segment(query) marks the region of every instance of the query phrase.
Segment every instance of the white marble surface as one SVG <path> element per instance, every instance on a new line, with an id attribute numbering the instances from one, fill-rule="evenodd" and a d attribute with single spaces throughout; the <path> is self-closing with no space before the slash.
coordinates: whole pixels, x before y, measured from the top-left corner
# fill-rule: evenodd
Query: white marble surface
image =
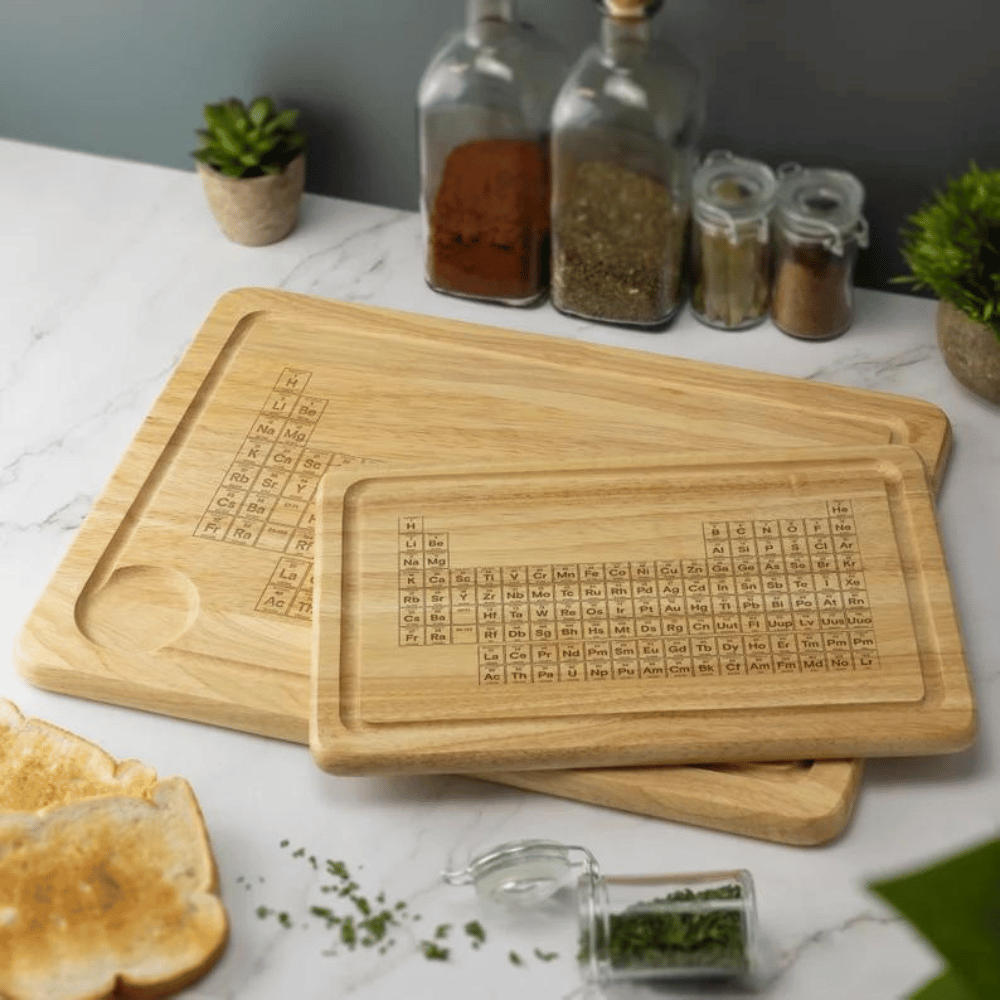
<path id="1" fill-rule="evenodd" d="M 1000 411 L 965 393 L 949 376 L 933 342 L 933 303 L 909 296 L 860 292 L 855 327 L 839 341 L 800 344 L 769 326 L 734 335 L 705 329 L 686 314 L 666 333 L 648 334 L 572 321 L 546 306 L 520 312 L 437 296 L 421 279 L 418 218 L 409 213 L 307 195 L 298 231 L 275 247 L 246 250 L 224 241 L 207 212 L 195 175 L 0 140 L 0 675 L 0 693 L 30 712 L 76 731 L 121 757 L 135 757 L 193 782 L 214 844 L 232 927 L 231 945 L 214 971 L 184 995 L 195 1000 L 263 1000 L 278 996 L 378 998 L 558 998 L 576 982 L 571 956 L 514 967 L 499 931 L 477 952 L 456 931 L 449 963 L 425 961 L 416 943 L 439 922 L 461 923 L 475 915 L 472 896 L 437 881 L 442 864 L 477 847 L 521 837 L 546 837 L 587 844 L 611 871 L 653 871 L 747 867 L 756 878 L 762 924 L 775 964 L 761 995 L 778 1000 L 882 1000 L 905 995 L 938 969 L 936 955 L 864 888 L 866 881 L 1000 834 L 1000 616 L 997 609 L 1000 547 Z M 17 631 L 137 427 L 216 298 L 231 287 L 263 285 L 922 397 L 942 406 L 953 422 L 956 444 L 938 509 L 982 718 L 976 748 L 954 756 L 870 763 L 855 817 L 845 836 L 824 848 L 803 850 L 665 823 L 453 777 L 395 780 L 338 778 L 320 773 L 302 747 L 82 701 L 34 689 L 17 676 L 9 653 Z M 365 866 L 358 879 L 371 897 L 380 891 L 424 914 L 389 953 L 322 954 L 333 937 L 317 925 L 299 927 L 310 905 L 329 902 L 307 860 L 290 856 L 299 845 L 317 856 Z M 291 930 L 254 915 L 259 904 L 287 911 L 297 922 Z"/>

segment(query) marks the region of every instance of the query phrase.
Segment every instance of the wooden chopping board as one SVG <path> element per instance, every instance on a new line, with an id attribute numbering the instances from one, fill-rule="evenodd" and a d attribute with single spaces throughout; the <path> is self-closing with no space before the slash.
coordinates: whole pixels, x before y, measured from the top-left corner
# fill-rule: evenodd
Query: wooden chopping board
<path id="1" fill-rule="evenodd" d="M 314 621 L 314 694 L 310 747 L 320 767 L 340 774 L 604 767 L 935 753 L 967 748 L 973 731 L 973 702 L 925 470 L 919 456 L 907 446 L 667 455 L 663 458 L 552 461 L 531 465 L 329 472 L 321 487 Z"/>
<path id="2" fill-rule="evenodd" d="M 308 739 L 313 494 L 322 472 L 341 466 L 459 460 L 531 461 L 552 457 L 658 453 L 673 448 L 810 447 L 857 442 L 909 444 L 919 452 L 936 483 L 943 473 L 951 435 L 941 410 L 922 401 L 365 307 L 262 289 L 242 289 L 220 298 L 148 416 L 24 626 L 15 655 L 20 670 L 33 683 L 53 690 L 301 742 Z M 774 792 L 760 812 L 731 809 L 741 770 L 729 769 L 713 816 L 714 772 L 701 768 L 644 769 L 644 796 L 606 775 L 576 773 L 562 791 L 571 796 L 671 817 L 675 795 L 681 818 L 782 840 L 813 841 L 833 835 L 849 811 L 860 765 L 852 762 L 833 777 L 830 763 L 785 771 L 786 804 Z M 529 776 L 504 774 L 491 779 L 527 784 Z M 547 773 L 545 791 L 555 792 L 555 773 Z"/>

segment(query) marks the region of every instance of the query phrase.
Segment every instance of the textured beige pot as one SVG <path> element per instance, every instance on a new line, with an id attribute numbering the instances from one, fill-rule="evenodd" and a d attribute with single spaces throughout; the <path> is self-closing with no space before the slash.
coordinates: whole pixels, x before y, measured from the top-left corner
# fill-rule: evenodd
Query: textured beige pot
<path id="1" fill-rule="evenodd" d="M 221 174 L 200 162 L 196 164 L 208 203 L 222 232 L 233 242 L 248 246 L 261 246 L 275 243 L 289 234 L 296 226 L 305 177 L 305 156 L 301 153 L 279 174 L 248 178 L 232 178 Z"/>
<path id="2" fill-rule="evenodd" d="M 942 301 L 938 305 L 937 318 L 938 343 L 947 366 L 954 377 L 967 388 L 992 403 L 1000 405 L 1000 342 L 990 327 L 972 320 L 950 303 Z"/>

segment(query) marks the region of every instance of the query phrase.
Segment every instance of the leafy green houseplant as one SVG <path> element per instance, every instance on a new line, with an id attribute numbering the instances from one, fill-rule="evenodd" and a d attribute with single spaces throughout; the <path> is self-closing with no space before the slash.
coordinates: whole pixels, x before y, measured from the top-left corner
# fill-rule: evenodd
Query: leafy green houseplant
<path id="1" fill-rule="evenodd" d="M 1000 995 L 1000 841 L 999 837 L 914 871 L 872 883 L 868 886 L 906 919 L 938 952 L 946 964 L 941 974 L 911 996 L 911 1000 L 996 1000 Z"/>
<path id="2" fill-rule="evenodd" d="M 298 128 L 299 111 L 295 109 L 278 110 L 270 97 L 260 96 L 246 105 L 236 98 L 204 106 L 205 127 L 196 131 L 202 143 L 193 153 L 208 202 L 223 233 L 234 242 L 252 246 L 266 245 L 284 238 L 295 226 L 304 185 L 306 134 Z"/>
<path id="3" fill-rule="evenodd" d="M 908 226 L 902 230 L 901 252 L 912 274 L 895 279 L 935 293 L 940 301 L 937 320 L 938 340 L 950 371 L 959 381 L 988 400 L 1000 405 L 1000 170 L 986 171 L 972 163 L 966 172 L 950 182 L 908 220 Z"/>

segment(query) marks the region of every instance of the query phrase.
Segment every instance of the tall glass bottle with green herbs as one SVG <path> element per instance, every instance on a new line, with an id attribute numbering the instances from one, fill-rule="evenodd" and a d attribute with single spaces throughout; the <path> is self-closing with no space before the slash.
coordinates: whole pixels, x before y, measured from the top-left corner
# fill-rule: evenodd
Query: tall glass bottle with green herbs
<path id="1" fill-rule="evenodd" d="M 549 119 L 553 102 L 567 66 L 557 45 L 517 19 L 515 0 L 466 0 L 466 25 L 451 35 L 431 60 L 420 83 L 417 98 L 420 171 L 420 198 L 425 244 L 425 274 L 428 284 L 437 291 L 512 305 L 529 305 L 546 293 L 549 277 Z"/>
<path id="2" fill-rule="evenodd" d="M 691 182 L 704 115 L 704 93 L 696 68 L 670 44 L 651 38 L 651 20 L 662 0 L 598 0 L 603 13 L 600 41 L 586 50 L 570 73 L 556 99 L 552 121 L 552 300 L 558 310 L 592 320 L 655 328 L 671 320 L 683 303 L 682 268 L 690 208 Z"/>

